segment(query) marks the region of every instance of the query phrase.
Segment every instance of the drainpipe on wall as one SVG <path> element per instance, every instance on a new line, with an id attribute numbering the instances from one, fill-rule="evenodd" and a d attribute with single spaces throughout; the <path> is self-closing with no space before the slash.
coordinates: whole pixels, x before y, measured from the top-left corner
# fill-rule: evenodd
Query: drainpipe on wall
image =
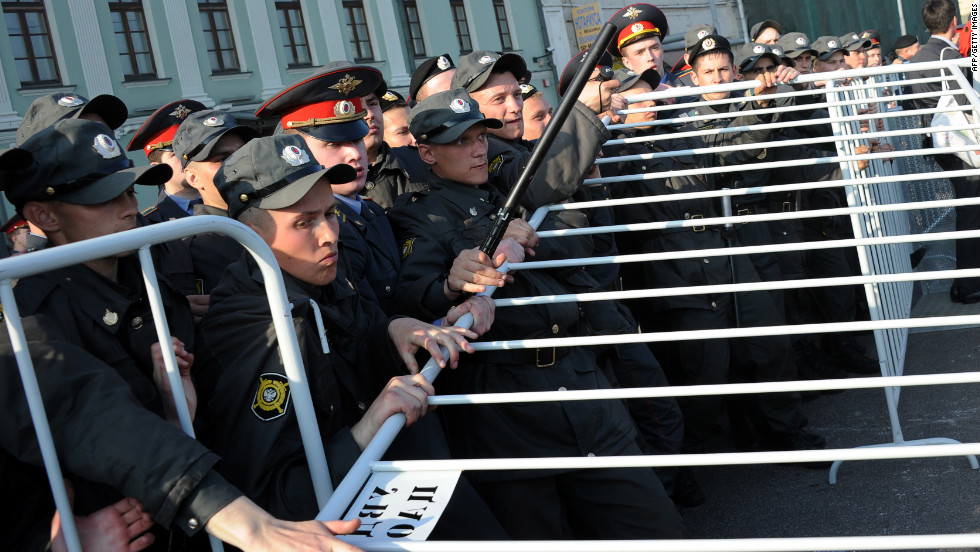
<path id="1" fill-rule="evenodd" d="M 750 42 L 748 28 L 744 7 L 743 0 L 737 0 L 738 11 L 740 16 L 743 35 L 744 42 L 746 43 Z M 898 0 L 899 2 L 902 0 Z"/>

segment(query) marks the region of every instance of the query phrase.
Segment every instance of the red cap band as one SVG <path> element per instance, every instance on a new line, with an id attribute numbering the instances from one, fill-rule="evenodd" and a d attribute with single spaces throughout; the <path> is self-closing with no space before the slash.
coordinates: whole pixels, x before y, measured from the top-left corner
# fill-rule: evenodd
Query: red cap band
<path id="1" fill-rule="evenodd" d="M 144 147 L 144 153 L 148 156 L 153 151 L 165 147 L 171 146 L 178 127 L 177 125 L 166 128 L 149 139 Z"/>
<path id="2" fill-rule="evenodd" d="M 653 33 L 662 38 L 662 34 L 659 28 L 655 26 L 652 22 L 646 21 L 639 21 L 625 28 L 621 31 L 617 40 L 617 47 L 620 48 L 626 43 L 645 34 Z"/>
<path id="3" fill-rule="evenodd" d="M 360 96 L 345 99 L 326 101 L 305 105 L 283 115 L 281 122 L 283 129 L 298 128 L 354 121 L 363 118 L 365 114 Z"/>

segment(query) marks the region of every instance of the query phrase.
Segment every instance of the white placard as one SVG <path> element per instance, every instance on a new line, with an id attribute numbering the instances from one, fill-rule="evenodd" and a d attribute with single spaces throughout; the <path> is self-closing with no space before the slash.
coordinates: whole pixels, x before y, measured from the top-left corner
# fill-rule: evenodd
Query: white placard
<path id="1" fill-rule="evenodd" d="M 449 501 L 460 476 L 460 471 L 437 471 L 417 473 L 382 472 L 373 474 L 351 506 L 344 519 L 348 520 L 357 519 L 361 521 L 361 527 L 351 534 L 338 537 L 356 546 L 365 546 L 371 543 L 394 541 L 423 541 L 427 539 Z"/>

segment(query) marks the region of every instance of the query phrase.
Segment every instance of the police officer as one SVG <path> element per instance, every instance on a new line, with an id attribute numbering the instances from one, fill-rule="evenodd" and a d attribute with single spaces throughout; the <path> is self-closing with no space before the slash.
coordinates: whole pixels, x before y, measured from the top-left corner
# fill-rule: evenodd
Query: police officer
<path id="1" fill-rule="evenodd" d="M 177 129 L 187 116 L 195 112 L 205 110 L 205 106 L 199 102 L 191 100 L 180 100 L 163 106 L 153 113 L 136 132 L 127 147 L 127 151 L 143 150 L 151 164 L 166 164 L 172 168 L 173 175 L 160 192 L 156 205 L 145 210 L 141 213 L 152 223 L 167 221 L 192 215 L 194 205 L 201 203 L 201 195 L 197 190 L 189 185 L 184 177 L 183 166 L 179 158 L 173 151 L 173 139 Z"/>
<path id="2" fill-rule="evenodd" d="M 706 36 L 718 34 L 717 30 L 714 26 L 706 24 L 696 24 L 686 31 L 684 36 L 685 52 L 683 56 L 671 70 L 671 71 L 684 86 L 695 86 L 691 79 L 690 50 Z"/>
<path id="3" fill-rule="evenodd" d="M 17 130 L 15 142 L 19 147 L 32 136 L 61 120 L 69 118 L 101 122 L 113 130 L 121 127 L 128 117 L 128 110 L 123 101 L 112 95 L 100 95 L 90 100 L 78 94 L 54 93 L 41 96 L 32 101 Z"/>
<path id="4" fill-rule="evenodd" d="M 76 490 L 75 510 L 82 515 L 128 495 L 139 500 L 158 525 L 195 535 L 204 530 L 243 550 L 296 549 L 310 545 L 349 551 L 327 531 L 350 532 L 357 524 L 284 523 L 255 506 L 215 471 L 218 457 L 163 418 L 174 404 L 168 386 L 154 384 L 162 371 L 162 357 L 154 348 L 156 333 L 135 255 L 123 253 L 19 280 L 15 293 L 48 414 L 56 449 L 69 452 L 58 459 Z M 0 158 L 4 194 L 26 218 L 43 228 L 54 247 L 135 228 L 138 213 L 133 185 L 162 185 L 171 175 L 166 165 L 133 168 L 106 125 L 82 120 L 64 120 L 40 132 Z M 40 456 L 6 330 L 0 338 L 4 379 L 0 392 L 11 416 L 0 435 L 3 452 L 27 464 L 39 465 Z M 190 310 L 180 293 L 163 280 L 159 281 L 169 322 L 180 369 L 187 371 L 194 339 Z M 181 548 L 179 534 L 157 539 L 161 547 Z M 185 393 L 191 398 L 192 385 L 184 378 Z M 33 488 L 44 489 L 43 478 Z"/>
<path id="5" fill-rule="evenodd" d="M 769 45 L 777 44 L 781 37 L 783 30 L 781 25 L 777 22 L 773 20 L 764 20 L 753 25 L 749 33 L 749 37 L 751 42 Z"/>
<path id="6" fill-rule="evenodd" d="M 364 97 L 365 113 L 365 120 L 370 130 L 364 139 L 370 164 L 368 168 L 367 181 L 361 193 L 385 209 L 389 209 L 398 195 L 421 189 L 419 182 L 423 181 L 427 168 L 418 155 L 417 149 L 408 146 L 414 146 L 414 141 L 408 128 L 408 105 L 393 91 L 389 91 L 383 80 L 375 92 Z M 391 133 L 397 133 L 400 144 L 389 143 L 387 139 L 389 132 L 389 118 L 393 118 Z M 381 135 L 373 135 L 373 126 L 380 126 Z"/>
<path id="7" fill-rule="evenodd" d="M 461 88 L 429 96 L 414 109 L 410 123 L 423 159 L 433 167 L 429 190 L 407 196 L 389 213 L 404 242 L 399 296 L 413 314 L 426 318 L 437 316 L 460 298 L 461 280 L 470 280 L 453 261 L 457 253 L 472 252 L 473 258 L 489 266 L 490 258 L 475 249 L 484 238 L 502 196 L 487 185 L 487 129 L 500 130 L 505 124 L 480 114 L 480 105 Z M 596 470 L 498 471 L 474 474 L 473 480 L 512 538 L 678 538 L 683 524 L 651 469 Z M 639 453 L 632 424 L 621 404 L 606 401 L 473 406 L 444 412 L 454 457 L 602 456 Z M 591 389 L 608 387 L 590 351 L 575 347 L 484 351 L 461 361 L 461 368 L 440 378 L 440 389 L 448 393 L 467 392 Z M 578 307 L 572 303 L 499 310 L 486 340 L 545 337 L 569 337 L 577 334 Z M 565 288 L 545 271 L 529 271 L 498 282 L 505 297 L 563 293 Z M 506 258 L 518 262 L 533 233 L 523 234 L 521 223 L 513 222 L 493 257 L 495 267 Z M 578 521 L 569 527 L 570 516 Z"/>
<path id="8" fill-rule="evenodd" d="M 404 98 L 397 91 L 389 90 L 380 97 L 380 104 L 384 121 L 384 142 L 390 147 L 415 146 L 415 141 L 408 128 L 408 120 L 410 108 Z"/>
<path id="9" fill-rule="evenodd" d="M 616 36 L 608 48 L 608 52 L 615 57 L 621 57 L 623 66 L 639 74 L 651 68 L 656 70 L 662 77 L 662 82 L 672 86 L 680 85 L 676 77 L 665 70 L 663 62 L 663 49 L 662 40 L 670 33 L 667 19 L 661 10 L 650 4 L 640 3 L 627 6 L 614 14 L 609 21 L 617 27 Z"/>
<path id="10" fill-rule="evenodd" d="M 892 63 L 895 64 L 907 63 L 918 51 L 920 47 L 916 36 L 912 35 L 903 35 L 896 40 L 894 47 Z"/>
<path id="11" fill-rule="evenodd" d="M 426 59 L 416 69 L 411 76 L 408 100 L 414 105 L 434 93 L 449 89 L 451 80 L 456 70 L 456 66 L 448 53 Z"/>
<path id="12" fill-rule="evenodd" d="M 523 103 L 522 115 L 524 130 L 523 139 L 530 141 L 538 140 L 542 135 L 546 126 L 551 120 L 554 110 L 544 95 L 533 84 L 520 84 Z"/>
<path id="13" fill-rule="evenodd" d="M 846 51 L 845 62 L 849 69 L 857 69 L 867 67 L 868 57 L 867 50 L 872 47 L 872 40 L 863 38 L 855 32 L 851 32 L 840 36 L 839 39 L 842 46 Z"/>
<path id="14" fill-rule="evenodd" d="M 793 60 L 795 69 L 801 74 L 808 74 L 812 72 L 812 60 L 816 52 L 811 46 L 810 40 L 805 33 L 797 32 L 792 32 L 782 36 L 778 44 L 787 56 Z"/>
<path id="15" fill-rule="evenodd" d="M 861 32 L 861 38 L 871 41 L 871 45 L 866 52 L 868 58 L 866 67 L 877 67 L 883 65 L 883 58 L 881 44 L 881 38 L 880 33 L 876 30 L 871 29 Z"/>

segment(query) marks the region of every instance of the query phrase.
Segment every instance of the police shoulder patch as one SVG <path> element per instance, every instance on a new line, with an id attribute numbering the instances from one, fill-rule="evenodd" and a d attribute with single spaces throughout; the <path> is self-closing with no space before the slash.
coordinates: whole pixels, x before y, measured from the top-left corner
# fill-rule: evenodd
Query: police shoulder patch
<path id="1" fill-rule="evenodd" d="M 416 238 L 409 238 L 403 242 L 401 250 L 401 256 L 403 261 L 411 254 L 414 242 Z"/>
<path id="2" fill-rule="evenodd" d="M 155 205 L 147 208 L 140 212 L 143 216 L 147 216 L 157 211 L 158 207 Z"/>
<path id="3" fill-rule="evenodd" d="M 488 165 L 488 170 L 489 174 L 496 175 L 499 171 L 503 163 L 503 156 L 502 154 L 495 157 Z"/>
<path id="4" fill-rule="evenodd" d="M 286 414 L 289 402 L 289 384 L 287 379 L 284 375 L 273 373 L 260 374 L 254 400 L 251 408 L 254 414 L 262 421 L 270 421 Z"/>

